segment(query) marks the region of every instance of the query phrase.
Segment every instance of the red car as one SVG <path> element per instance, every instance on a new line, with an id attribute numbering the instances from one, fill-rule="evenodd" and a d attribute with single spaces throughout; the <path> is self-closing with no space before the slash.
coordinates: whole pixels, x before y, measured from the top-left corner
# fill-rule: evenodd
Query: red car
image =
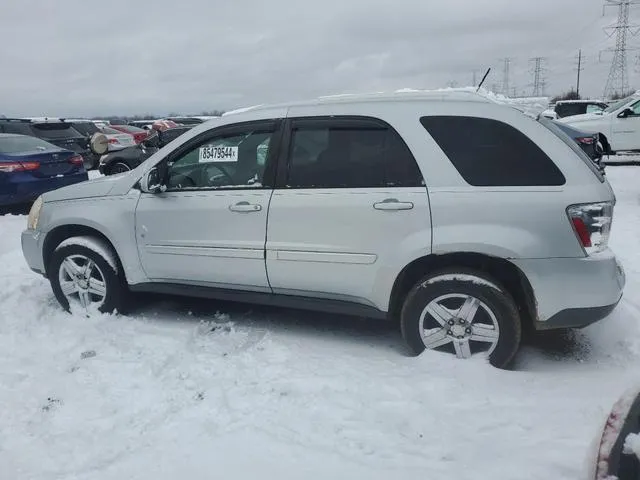
<path id="1" fill-rule="evenodd" d="M 110 128 L 117 130 L 124 133 L 127 133 L 133 136 L 136 144 L 139 144 L 147 138 L 149 131 L 134 126 L 128 125 L 109 125 Z"/>

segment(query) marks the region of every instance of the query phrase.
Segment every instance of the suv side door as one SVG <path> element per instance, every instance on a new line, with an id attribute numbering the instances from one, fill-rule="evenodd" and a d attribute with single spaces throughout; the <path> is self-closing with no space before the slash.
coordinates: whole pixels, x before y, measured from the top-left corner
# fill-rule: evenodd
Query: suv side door
<path id="1" fill-rule="evenodd" d="M 629 150 L 640 149 L 640 100 L 624 108 L 633 110 L 634 114 L 623 118 L 615 115 L 612 119 L 612 145 L 615 150 Z"/>
<path id="2" fill-rule="evenodd" d="M 272 290 L 276 293 L 343 300 L 375 307 L 387 311 L 390 290 L 395 276 L 406 263 L 402 252 L 419 250 L 424 255 L 431 253 L 431 227 L 428 194 L 420 169 L 407 145 L 393 128 L 380 120 L 368 117 L 297 117 L 288 120 L 279 162 L 277 183 L 271 200 L 266 245 L 267 269 Z"/>
<path id="3" fill-rule="evenodd" d="M 136 209 L 136 235 L 140 259 L 145 272 L 151 280 L 270 292 L 264 261 L 267 213 L 275 175 L 272 157 L 279 133 L 279 121 L 268 120 L 222 127 L 204 133 L 187 142 L 167 156 L 166 191 L 154 194 L 142 193 Z"/>

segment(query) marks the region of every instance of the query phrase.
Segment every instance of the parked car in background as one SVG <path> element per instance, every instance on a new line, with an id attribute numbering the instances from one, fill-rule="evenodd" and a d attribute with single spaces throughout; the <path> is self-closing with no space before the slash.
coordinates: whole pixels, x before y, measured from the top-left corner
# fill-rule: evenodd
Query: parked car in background
<path id="1" fill-rule="evenodd" d="M 558 119 L 578 115 L 590 113 L 597 113 L 601 112 L 608 107 L 608 104 L 604 102 L 595 100 L 563 100 L 555 103 L 551 109 L 551 107 L 543 112 L 542 116 L 551 119 Z"/>
<path id="2" fill-rule="evenodd" d="M 598 132 L 610 147 L 609 154 L 621 151 L 640 151 L 640 94 L 635 94 L 611 105 L 601 112 L 591 113 L 563 118 L 558 121 L 585 131 Z"/>
<path id="3" fill-rule="evenodd" d="M 601 141 L 599 133 L 592 133 L 583 131 L 566 124 L 553 120 L 543 119 L 542 123 L 556 133 L 555 127 L 565 134 L 575 142 L 582 150 L 594 163 L 598 167 L 603 174 L 606 168 L 602 162 L 602 158 L 606 150 Z"/>
<path id="4" fill-rule="evenodd" d="M 11 133 L 32 136 L 42 139 L 61 148 L 73 151 L 82 155 L 86 165 L 91 163 L 93 155 L 89 147 L 89 139 L 75 129 L 71 123 L 59 120 L 0 119 L 0 133 Z"/>
<path id="5" fill-rule="evenodd" d="M 136 144 L 138 144 L 145 140 L 148 137 L 149 133 L 148 131 L 141 128 L 136 127 L 132 125 L 117 125 L 111 124 L 109 127 L 120 132 L 128 134 L 133 136 Z"/>
<path id="6" fill-rule="evenodd" d="M 93 134 L 100 132 L 100 129 L 96 123 L 90 120 L 82 119 L 65 119 L 65 121 L 71 124 L 73 128 L 83 135 L 89 140 Z M 94 169 L 98 167 L 99 157 L 90 151 L 83 155 L 85 162 L 85 168 L 88 170 Z"/>
<path id="7" fill-rule="evenodd" d="M 187 126 L 194 126 L 203 123 L 203 120 L 197 117 L 167 117 L 166 120 L 170 120 L 176 123 L 177 124 Z"/>
<path id="8" fill-rule="evenodd" d="M 106 135 L 108 141 L 109 151 L 116 151 L 121 150 L 125 148 L 130 147 L 136 144 L 135 140 L 132 134 L 122 132 L 118 130 L 111 127 L 105 127 L 101 129 L 102 133 Z"/>
<path id="9" fill-rule="evenodd" d="M 624 271 L 608 245 L 615 198 L 609 183 L 564 133 L 561 137 L 514 109 L 468 92 L 424 92 L 387 95 L 351 96 L 252 109 L 197 126 L 160 151 L 139 168 L 107 181 L 102 179 L 48 193 L 30 211 L 28 228 L 22 235 L 22 250 L 31 269 L 48 277 L 61 307 L 120 312 L 128 292 L 150 291 L 347 313 L 367 317 L 386 318 L 399 324 L 406 343 L 415 355 L 432 348 L 464 359 L 479 353 L 496 367 L 508 367 L 518 350 L 523 330 L 583 327 L 606 317 L 620 301 L 625 282 Z"/>
<path id="10" fill-rule="evenodd" d="M 83 163 L 83 157 L 74 151 L 63 149 L 36 137 L 16 134 L 0 133 L 0 205 L 10 205 L 31 202 L 43 193 L 65 186 L 84 181 L 88 179 Z"/>
<path id="11" fill-rule="evenodd" d="M 122 150 L 104 155 L 100 158 L 99 171 L 105 175 L 111 175 L 125 172 L 135 168 L 157 151 L 181 135 L 190 130 L 191 127 L 176 127 L 163 131 L 154 132 L 141 143 L 134 147 L 129 147 Z"/>
<path id="12" fill-rule="evenodd" d="M 150 119 L 152 120 L 139 120 L 129 121 L 128 124 L 134 126 L 147 130 L 151 129 L 152 124 L 157 120 L 154 119 Z"/>

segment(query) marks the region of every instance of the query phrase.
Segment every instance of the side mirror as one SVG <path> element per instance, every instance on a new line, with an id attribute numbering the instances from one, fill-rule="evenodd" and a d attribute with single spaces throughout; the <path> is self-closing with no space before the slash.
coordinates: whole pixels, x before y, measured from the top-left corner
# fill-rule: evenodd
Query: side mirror
<path id="1" fill-rule="evenodd" d="M 634 111 L 632 109 L 628 108 L 618 114 L 618 118 L 627 118 L 627 117 L 635 115 Z"/>
<path id="2" fill-rule="evenodd" d="M 143 176 L 140 181 L 140 185 L 142 192 L 147 193 L 159 193 L 163 188 L 161 175 L 160 171 L 157 166 L 146 172 Z"/>
<path id="3" fill-rule="evenodd" d="M 109 145 L 107 137 L 102 133 L 95 133 L 91 138 L 89 144 L 91 151 L 95 154 L 100 156 L 105 154 L 108 150 L 108 145 Z"/>

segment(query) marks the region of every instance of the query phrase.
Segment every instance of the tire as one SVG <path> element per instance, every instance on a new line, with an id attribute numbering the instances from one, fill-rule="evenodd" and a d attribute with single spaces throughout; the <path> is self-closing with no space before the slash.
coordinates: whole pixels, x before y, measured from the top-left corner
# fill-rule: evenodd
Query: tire
<path id="1" fill-rule="evenodd" d="M 104 313 L 112 313 L 123 309 L 125 302 L 127 290 L 123 275 L 118 273 L 119 265 L 110 247 L 104 242 L 99 239 L 91 237 L 76 237 L 66 240 L 54 251 L 47 270 L 54 295 L 65 311 L 71 311 L 70 301 L 78 308 L 89 313 L 95 310 Z M 87 273 L 86 269 L 87 264 L 91 265 L 88 278 L 79 273 Z M 72 288 L 74 291 L 67 296 L 62 288 L 69 292 Z M 77 266 L 74 277 L 69 273 Z M 73 262 L 75 267 L 71 266 L 69 262 Z"/>
<path id="2" fill-rule="evenodd" d="M 109 175 L 113 175 L 121 173 L 124 173 L 131 170 L 130 166 L 126 163 L 121 161 L 116 161 L 109 169 Z"/>
<path id="3" fill-rule="evenodd" d="M 419 355 L 427 348 L 447 351 L 461 358 L 466 358 L 482 351 L 488 352 L 489 362 L 495 367 L 506 368 L 511 364 L 519 347 L 522 334 L 522 328 L 517 306 L 509 293 L 495 281 L 483 274 L 468 270 L 456 269 L 442 271 L 426 276 L 411 289 L 405 299 L 401 313 L 401 328 L 403 337 L 414 354 Z M 475 309 L 474 316 L 466 315 L 463 305 L 470 307 L 469 314 Z M 424 330 L 429 328 L 429 336 Z M 438 321 L 434 315 L 439 315 Z"/>

